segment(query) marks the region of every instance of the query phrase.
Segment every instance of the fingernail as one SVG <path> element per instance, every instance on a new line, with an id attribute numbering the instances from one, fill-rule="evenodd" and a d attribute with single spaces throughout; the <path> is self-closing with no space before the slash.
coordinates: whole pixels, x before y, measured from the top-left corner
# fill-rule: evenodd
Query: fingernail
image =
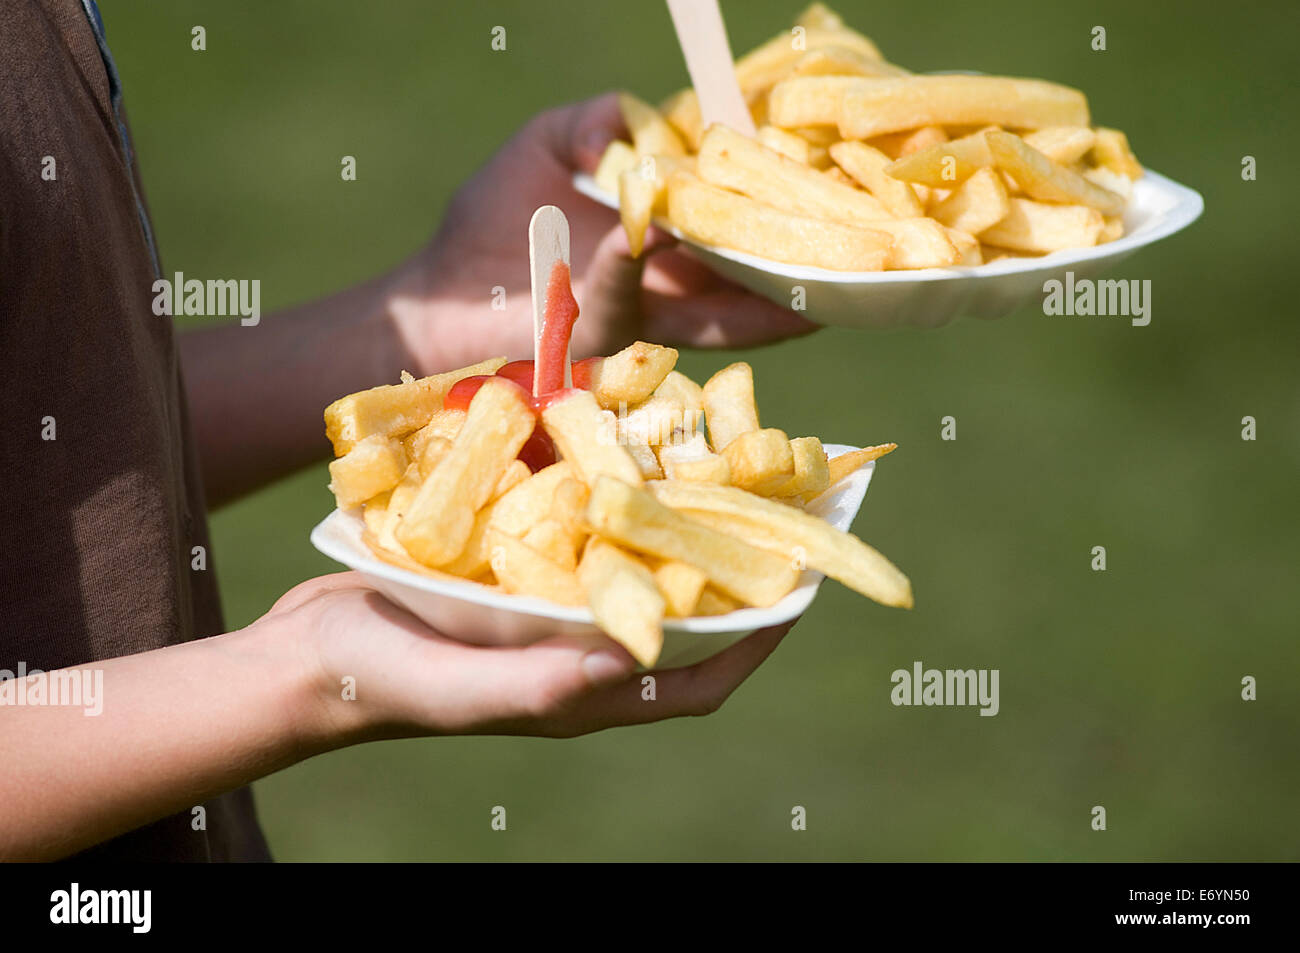
<path id="1" fill-rule="evenodd" d="M 598 650 L 587 653 L 581 660 L 581 666 L 589 682 L 595 687 L 599 687 L 623 680 L 630 674 L 632 667 L 628 658 L 625 654 L 604 650 Z"/>

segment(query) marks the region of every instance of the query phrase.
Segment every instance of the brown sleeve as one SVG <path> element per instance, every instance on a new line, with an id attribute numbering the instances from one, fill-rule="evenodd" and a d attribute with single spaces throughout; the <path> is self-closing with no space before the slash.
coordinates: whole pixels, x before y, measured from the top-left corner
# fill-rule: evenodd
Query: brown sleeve
<path id="1" fill-rule="evenodd" d="M 6 380 L 4 413 L 0 415 L 5 537 L 0 559 L 7 624 L 0 638 L 0 659 L 45 669 L 152 648 L 194 635 L 189 609 L 189 537 L 196 519 L 187 495 L 177 366 L 170 319 L 152 314 L 152 262 L 137 211 L 131 175 L 120 146 L 103 64 L 93 34 L 78 4 L 16 1 L 0 7 L 0 175 L 0 355 Z"/>
<path id="2" fill-rule="evenodd" d="M 0 670 L 54 669 L 152 649 L 222 631 L 211 552 L 202 571 L 191 568 L 193 546 L 209 547 L 201 487 L 189 435 L 171 319 L 152 313 L 154 262 L 146 236 L 147 221 L 121 135 L 105 64 L 89 21 L 78 0 L 3 0 L 0 4 L 0 371 L 5 376 L 0 421 L 0 605 Z M 247 789 L 210 800 L 207 831 L 194 831 L 187 811 L 95 848 L 89 855 L 101 859 L 268 859 Z"/>

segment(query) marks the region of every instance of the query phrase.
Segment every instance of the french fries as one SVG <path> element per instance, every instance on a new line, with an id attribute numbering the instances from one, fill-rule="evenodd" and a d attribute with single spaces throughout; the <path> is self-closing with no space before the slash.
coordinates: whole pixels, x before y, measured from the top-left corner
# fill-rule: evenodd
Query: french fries
<path id="1" fill-rule="evenodd" d="M 771 260 L 843 271 L 880 271 L 885 267 L 891 243 L 888 233 L 791 214 L 738 194 L 711 186 L 686 172 L 677 172 L 668 182 L 669 218 L 685 233 L 706 244 L 728 247 Z"/>
<path id="2" fill-rule="evenodd" d="M 442 406 L 443 401 L 453 385 L 465 377 L 494 374 L 507 360 L 503 356 L 454 371 L 394 385 L 385 385 L 343 397 L 331 404 L 324 412 L 327 436 L 332 442 L 336 456 L 341 456 L 366 437 L 377 434 L 399 437 L 423 427 Z"/>
<path id="3" fill-rule="evenodd" d="M 404 558 L 411 558 L 396 538 L 395 532 L 418 494 L 423 481 L 416 463 L 409 465 L 400 482 L 391 492 L 365 504 L 364 515 L 367 526 L 373 531 L 378 548 L 390 553 L 400 554 Z"/>
<path id="4" fill-rule="evenodd" d="M 685 430 L 694 430 L 693 422 L 688 422 L 686 418 L 687 412 L 681 403 L 669 397 L 655 395 L 644 402 L 626 410 L 620 417 L 618 423 L 619 440 L 624 446 L 653 447 L 670 444 Z"/>
<path id="5" fill-rule="evenodd" d="M 758 129 L 758 141 L 768 148 L 784 155 L 807 167 L 822 169 L 829 167 L 830 159 L 827 150 L 792 132 L 769 125 L 765 125 Z"/>
<path id="6" fill-rule="evenodd" d="M 750 99 L 764 94 L 794 67 L 804 56 L 807 51 L 830 47 L 836 47 L 856 53 L 867 61 L 881 62 L 880 52 L 870 40 L 862 35 L 846 29 L 824 30 L 814 27 L 804 27 L 803 44 L 791 43 L 791 34 L 784 32 L 742 57 L 736 63 L 737 79 L 743 93 Z"/>
<path id="7" fill-rule="evenodd" d="M 794 21 L 795 25 L 806 29 L 841 30 L 846 29 L 842 18 L 834 11 L 818 0 L 805 9 Z"/>
<path id="8" fill-rule="evenodd" d="M 1097 166 L 1107 168 L 1135 181 L 1143 175 L 1142 167 L 1130 149 L 1127 138 L 1124 133 L 1118 130 L 1102 127 L 1095 130 L 1095 140 L 1090 153 Z"/>
<path id="9" fill-rule="evenodd" d="M 418 430 L 403 438 L 403 443 L 411 460 L 418 460 L 425 456 L 428 443 L 436 439 L 441 439 L 449 442 L 454 440 L 465 420 L 466 412 L 458 409 L 441 409 L 434 412 L 427 423 Z"/>
<path id="10" fill-rule="evenodd" d="M 780 497 L 802 496 L 814 497 L 828 488 L 832 483 L 828 458 L 820 440 L 815 437 L 800 437 L 789 441 L 794 470 L 790 479 L 779 485 L 770 495 Z"/>
<path id="11" fill-rule="evenodd" d="M 727 461 L 732 485 L 759 495 L 769 495 L 792 479 L 796 470 L 790 441 L 784 432 L 773 428 L 746 431 L 730 441 L 722 451 L 722 455 Z"/>
<path id="12" fill-rule="evenodd" d="M 414 445 L 418 455 L 414 457 L 413 461 L 416 465 L 421 477 L 427 477 L 450 449 L 452 445 L 452 439 L 435 435 L 427 438 Z"/>
<path id="13" fill-rule="evenodd" d="M 589 492 L 582 482 L 570 479 L 563 482 L 557 488 L 546 516 L 531 527 L 523 536 L 523 541 L 545 555 L 554 562 L 568 569 L 576 569 L 579 553 L 588 537 L 583 520 L 583 516 Z"/>
<path id="14" fill-rule="evenodd" d="M 502 485 L 510 475 L 509 469 L 497 486 L 495 499 L 477 512 L 472 532 L 461 553 L 451 562 L 442 567 L 447 573 L 475 580 L 488 572 L 491 556 L 488 531 L 503 533 L 526 540 L 536 526 L 554 517 L 568 529 L 568 539 L 575 551 L 585 534 L 564 520 L 556 505 L 569 494 L 567 486 L 583 486 L 572 478 L 572 465 L 562 461 L 526 477 L 503 491 Z M 547 545 L 554 547 L 552 555 L 558 552 L 562 541 L 547 537 Z M 559 558 L 559 562 L 572 567 L 572 559 Z M 585 504 L 585 487 L 578 506 Z"/>
<path id="15" fill-rule="evenodd" d="M 916 75 L 885 60 L 871 40 L 845 26 L 839 14 L 815 3 L 796 19 L 794 33 L 782 33 L 736 61 L 735 75 L 758 128 L 755 140 L 722 126 L 705 129 L 695 91 L 685 88 L 656 109 L 626 93 L 620 100 L 632 142 L 611 142 L 597 172 L 597 185 L 617 198 L 633 254 L 639 253 L 648 223 L 658 215 L 699 243 L 740 251 L 775 262 L 844 271 L 973 267 L 1014 254 L 1023 257 L 1115 240 L 1123 235 L 1123 213 L 1142 170 L 1121 131 L 1093 126 L 1083 92 L 1045 80 L 976 75 Z M 1042 214 L 1009 201 L 1017 198 L 1068 211 Z M 636 165 L 652 159 L 653 186 Z M 1103 224 L 1075 209 L 1080 206 L 1101 212 Z"/>
<path id="16" fill-rule="evenodd" d="M 698 599 L 695 611 L 698 616 L 720 616 L 737 610 L 743 607 L 742 603 L 708 585 L 703 591 Z"/>
<path id="17" fill-rule="evenodd" d="M 534 420 L 530 407 L 520 397 L 517 386 L 502 379 L 492 379 L 474 396 L 465 421 L 451 449 L 428 476 L 395 534 L 398 541 L 418 561 L 436 568 L 460 555 L 472 532 L 476 512 L 489 501 L 498 483 L 533 430 Z"/>
<path id="18" fill-rule="evenodd" d="M 692 152 L 697 151 L 703 130 L 702 113 L 697 95 L 693 89 L 686 88 L 668 97 L 660 106 L 661 113 Z M 607 189 L 612 192 L 617 190 Z"/>
<path id="19" fill-rule="evenodd" d="M 794 437 L 760 422 L 751 366 L 739 361 L 717 372 L 702 386 L 676 369 L 676 350 L 638 341 L 613 356 L 571 364 L 574 387 L 552 384 L 536 394 L 518 382 L 529 368 L 514 364 L 498 374 L 482 374 L 503 365 L 498 359 L 418 381 L 404 373 L 400 384 L 350 395 L 330 405 L 326 430 L 337 451 L 329 472 L 337 506 L 361 521 L 360 539 L 378 559 L 437 581 L 456 580 L 589 611 L 591 620 L 644 666 L 654 666 L 663 646 L 665 620 L 724 614 L 746 607 L 772 607 L 798 585 L 805 569 L 818 570 L 887 605 L 911 606 L 911 588 L 905 576 L 875 550 L 803 508 L 855 469 L 893 449 L 887 444 L 829 458 L 817 437 Z M 564 381 L 555 364 L 567 358 L 568 340 L 549 337 L 530 368 L 532 380 Z M 553 320 L 555 295 L 547 295 L 546 320 Z"/>
<path id="20" fill-rule="evenodd" d="M 663 469 L 653 448 L 649 444 L 629 443 L 625 446 L 644 480 L 657 479 L 663 478 Z"/>
<path id="21" fill-rule="evenodd" d="M 641 253 L 659 189 L 655 179 L 648 177 L 637 166 L 624 171 L 619 175 L 618 184 L 620 218 L 628 239 L 629 248 L 632 258 L 638 258 Z"/>
<path id="22" fill-rule="evenodd" d="M 648 399 L 663 382 L 676 364 L 678 353 L 675 349 L 644 342 L 637 342 L 612 356 L 599 359 L 594 363 L 591 373 L 590 388 L 601 408 L 616 411 L 621 404 L 636 404 Z"/>
<path id="23" fill-rule="evenodd" d="M 350 451 L 329 464 L 331 480 L 330 489 L 335 495 L 339 508 L 348 509 L 395 487 L 401 479 L 407 465 L 406 454 L 401 442 L 382 434 L 373 434 L 354 445 Z"/>
<path id="24" fill-rule="evenodd" d="M 1026 144 L 1046 156 L 1052 161 L 1067 167 L 1082 159 L 1094 145 L 1097 135 L 1095 131 L 1085 126 L 1053 126 L 1026 133 L 1023 138 Z"/>
<path id="25" fill-rule="evenodd" d="M 495 575 L 508 593 L 544 598 L 563 605 L 582 605 L 586 600 L 585 592 L 575 573 L 553 562 L 523 541 L 493 530 L 489 530 L 487 540 L 491 553 L 489 561 Z"/>
<path id="26" fill-rule="evenodd" d="M 744 194 L 785 212 L 865 227 L 892 217 L 883 204 L 869 194 L 835 183 L 818 172 L 724 126 L 715 125 L 704 134 L 697 162 L 697 175 L 706 182 Z"/>
<path id="27" fill-rule="evenodd" d="M 925 126 L 912 130 L 907 130 L 874 137 L 869 143 L 893 159 L 901 158 L 937 144 L 947 142 L 950 138 L 941 126 Z"/>
<path id="28" fill-rule="evenodd" d="M 975 172 L 945 198 L 936 204 L 932 210 L 933 217 L 947 227 L 977 236 L 1004 219 L 1010 211 L 1008 192 L 1002 179 L 992 168 L 982 168 Z"/>
<path id="29" fill-rule="evenodd" d="M 542 424 L 554 437 L 562 459 L 533 473 L 515 457 L 535 422 L 518 386 L 497 378 L 483 385 L 465 411 L 434 407 L 423 430 L 400 438 L 371 434 L 334 462 L 331 473 L 341 508 L 363 496 L 364 541 L 381 560 L 436 579 L 462 579 L 569 606 L 588 606 L 596 623 L 646 667 L 654 664 L 661 646 L 664 620 L 723 614 L 745 606 L 770 606 L 794 588 L 804 568 L 817 569 L 889 605 L 910 605 L 910 586 L 898 571 L 874 550 L 801 509 L 855 469 L 893 449 L 890 443 L 828 458 L 819 440 L 761 427 L 750 365 L 738 362 L 717 372 L 702 387 L 674 368 L 677 352 L 641 342 L 595 365 L 587 384 L 611 395 L 643 398 L 620 421 L 587 391 L 568 392 L 542 407 Z M 653 442 L 626 442 L 629 436 L 646 437 L 626 421 L 652 421 Z M 632 449 L 647 455 L 653 473 L 636 463 Z M 410 409 L 390 407 L 392 418 L 411 419 Z M 703 414 L 716 449 L 711 448 L 698 421 Z M 422 403 L 423 395 L 408 389 L 409 400 Z"/>
<path id="30" fill-rule="evenodd" d="M 593 177 L 594 181 L 605 191 L 618 194 L 620 190 L 620 177 L 623 172 L 634 169 L 638 163 L 637 153 L 633 146 L 620 140 L 613 140 L 603 154 Z"/>
<path id="31" fill-rule="evenodd" d="M 915 190 L 909 183 L 891 177 L 885 171 L 891 161 L 886 154 L 862 142 L 854 141 L 843 141 L 830 146 L 829 153 L 839 167 L 877 198 L 893 216 L 903 218 L 923 216 L 924 210 Z"/>
<path id="32" fill-rule="evenodd" d="M 797 76 L 779 83 L 772 91 L 769 101 L 768 117 L 772 124 L 785 128 L 808 126 L 838 126 L 844 107 L 844 99 L 848 92 L 855 88 L 860 78 L 852 76 Z"/>
<path id="33" fill-rule="evenodd" d="M 977 171 L 993 164 L 992 152 L 982 131 L 956 139 L 936 143 L 901 157 L 885 170 L 888 175 L 899 180 L 930 187 L 950 189 L 963 182 Z"/>
<path id="34" fill-rule="evenodd" d="M 543 424 L 564 458 L 571 461 L 580 478 L 590 486 L 600 475 L 607 475 L 634 485 L 642 483 L 641 472 L 623 445 L 617 441 L 617 420 L 608 420 L 592 395 L 585 391 L 579 391 L 546 407 L 542 413 Z"/>
<path id="35" fill-rule="evenodd" d="M 845 75 L 854 76 L 873 76 L 877 77 L 906 75 L 906 71 L 901 68 L 867 56 L 857 50 L 844 46 L 827 46 L 810 50 L 797 60 L 789 72 L 791 76 Z"/>
<path id="36" fill-rule="evenodd" d="M 595 621 L 609 635 L 627 649 L 640 664 L 649 667 L 656 661 L 663 644 L 662 622 L 666 609 L 666 602 L 649 568 L 639 560 L 607 542 L 597 540 L 584 554 L 578 573 Z"/>
<path id="37" fill-rule="evenodd" d="M 989 76 L 950 75 L 857 79 L 843 91 L 838 126 L 844 139 L 860 139 L 925 125 L 978 125 L 995 124 L 1009 127 L 1034 129 L 1059 125 L 1089 125 L 1087 99 L 1078 90 L 1045 81 Z"/>
<path id="38" fill-rule="evenodd" d="M 799 575 L 789 560 L 757 548 L 732 536 L 711 529 L 660 503 L 646 490 L 609 477 L 600 477 L 593 487 L 586 513 L 587 523 L 597 535 L 639 552 L 664 559 L 681 561 L 700 569 L 718 589 L 750 605 L 763 607 L 773 604 L 794 588 Z"/>
<path id="39" fill-rule="evenodd" d="M 913 604 L 912 588 L 907 577 L 877 551 L 850 534 L 838 530 L 816 517 L 778 502 L 762 499 L 737 488 L 663 481 L 650 484 L 650 491 L 658 501 L 697 520 L 703 520 L 752 545 L 800 562 L 885 605 L 910 608 Z"/>
<path id="40" fill-rule="evenodd" d="M 720 455 L 711 455 L 705 458 L 664 464 L 665 474 L 667 478 L 691 482 L 704 482 L 726 484 L 730 482 L 731 475 L 729 463 L 726 458 Z"/>
<path id="41" fill-rule="evenodd" d="M 630 94 L 622 93 L 619 97 L 619 105 L 625 123 L 632 137 L 635 150 L 638 155 L 656 155 L 685 156 L 685 148 L 680 139 L 669 124 L 654 107 Z"/>
<path id="42" fill-rule="evenodd" d="M 1047 253 L 1068 248 L 1089 247 L 1097 243 L 1105 224 L 1103 214 L 1098 210 L 1081 205 L 1055 205 L 1022 198 L 1013 198 L 1009 200 L 1010 209 L 1006 217 L 982 233 L 982 240 L 990 245 L 1022 252 Z"/>
<path id="43" fill-rule="evenodd" d="M 1056 163 L 1015 135 L 1001 131 L 988 131 L 985 136 L 996 165 L 1011 175 L 1030 198 L 1065 204 L 1080 204 L 1095 208 L 1104 213 L 1114 215 L 1122 212 L 1125 202 L 1121 195 L 1099 186 L 1075 172 Z"/>
<path id="44" fill-rule="evenodd" d="M 553 499 L 561 493 L 561 487 L 568 482 L 576 482 L 576 470 L 570 461 L 562 460 L 535 473 L 503 495 L 494 506 L 490 522 L 493 528 L 520 538 L 540 519 L 549 511 Z"/>
<path id="45" fill-rule="evenodd" d="M 684 618 L 693 615 L 708 581 L 708 577 L 702 570 L 681 561 L 666 560 L 660 562 L 653 569 L 653 578 L 665 602 L 667 615 L 675 617 Z"/>
<path id="46" fill-rule="evenodd" d="M 737 362 L 714 374 L 702 388 L 702 400 L 708 426 L 710 442 L 715 452 L 720 452 L 740 434 L 759 429 L 758 409 L 755 400 L 752 368 L 747 363 Z"/>
<path id="47" fill-rule="evenodd" d="M 657 448 L 657 457 L 666 478 L 693 481 L 700 481 L 727 484 L 731 478 L 730 467 L 725 457 L 712 451 L 702 433 L 696 433 L 685 441 Z"/>
<path id="48" fill-rule="evenodd" d="M 897 444 L 890 443 L 851 451 L 827 460 L 827 487 L 834 486 L 842 479 L 866 464 L 886 455 L 897 448 Z M 803 494 L 804 500 L 811 500 L 822 492 L 814 490 Z"/>
<path id="49" fill-rule="evenodd" d="M 680 372 L 672 369 L 654 390 L 653 396 L 666 398 L 677 402 L 682 408 L 687 419 L 695 423 L 697 429 L 704 410 L 704 399 L 702 387 Z"/>
<path id="50" fill-rule="evenodd" d="M 783 212 L 880 231 L 891 237 L 886 267 L 901 268 L 937 267 L 955 264 L 960 258 L 951 240 L 937 223 L 923 218 L 896 219 L 884 203 L 873 195 L 840 183 L 726 127 L 714 126 L 705 133 L 698 158 L 698 175 L 706 181 L 749 196 Z"/>

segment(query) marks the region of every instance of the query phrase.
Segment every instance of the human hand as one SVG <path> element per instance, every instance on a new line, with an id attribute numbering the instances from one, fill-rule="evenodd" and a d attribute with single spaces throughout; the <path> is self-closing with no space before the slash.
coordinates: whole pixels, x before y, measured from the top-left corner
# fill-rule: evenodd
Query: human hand
<path id="1" fill-rule="evenodd" d="M 677 248 L 674 238 L 652 226 L 642 258 L 632 259 L 616 213 L 574 191 L 571 181 L 575 170 L 593 171 L 608 141 L 625 133 L 614 93 L 540 114 L 523 127 L 455 196 L 433 241 L 402 266 L 391 310 L 406 348 L 426 373 L 472 363 L 494 353 L 516 358 L 531 356 L 533 344 L 526 228 L 536 207 L 550 203 L 563 209 L 570 221 L 572 273 L 581 311 L 572 342 L 573 358 L 613 352 L 640 338 L 661 344 L 697 347 L 745 347 L 811 332 L 816 325 L 718 275 Z M 493 288 L 505 289 L 505 310 L 492 310 Z"/>
<path id="2" fill-rule="evenodd" d="M 759 631 L 710 659 L 687 668 L 655 672 L 656 700 L 643 700 L 641 679 L 632 677 L 636 664 L 624 650 L 606 638 L 579 639 L 555 636 L 524 647 L 480 647 L 453 640 L 434 631 L 378 593 L 353 571 L 310 579 L 291 590 L 256 624 L 283 625 L 296 634 L 299 654 L 314 686 L 323 743 L 328 747 L 365 740 L 424 735 L 502 734 L 571 737 L 609 728 L 714 712 L 774 649 L 795 622 Z M 343 678 L 355 678 L 355 700 L 343 701 Z"/>

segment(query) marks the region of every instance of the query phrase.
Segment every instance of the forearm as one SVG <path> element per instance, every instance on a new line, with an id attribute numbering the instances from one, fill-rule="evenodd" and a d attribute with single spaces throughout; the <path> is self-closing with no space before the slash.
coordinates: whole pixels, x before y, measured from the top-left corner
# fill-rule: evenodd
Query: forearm
<path id="1" fill-rule="evenodd" d="M 401 269 L 328 298 L 268 315 L 255 326 L 227 325 L 183 334 L 178 338 L 188 402 L 210 504 L 220 504 L 322 458 L 328 452 L 321 416 L 324 407 L 339 396 L 383 383 L 394 383 L 402 369 L 419 372 L 398 328 L 397 311 L 414 305 L 405 285 L 412 281 L 409 269 Z"/>
<path id="2" fill-rule="evenodd" d="M 184 810 L 340 743 L 339 724 L 326 716 L 316 690 L 312 668 L 297 647 L 300 643 L 284 617 L 264 619 L 247 630 L 86 666 L 103 672 L 101 713 L 88 715 L 82 707 L 10 704 L 0 708 L 0 859 L 46 860 L 65 856 L 173 813 Z"/>

